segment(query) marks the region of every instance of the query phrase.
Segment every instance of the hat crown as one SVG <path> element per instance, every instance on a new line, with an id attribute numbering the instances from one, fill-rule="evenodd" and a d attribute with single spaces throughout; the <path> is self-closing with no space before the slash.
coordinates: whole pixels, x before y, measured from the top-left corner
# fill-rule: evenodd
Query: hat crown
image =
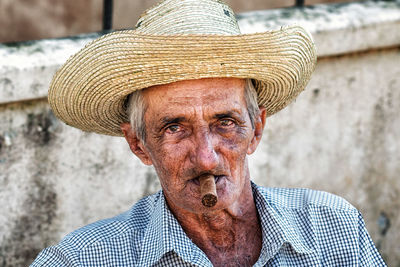
<path id="1" fill-rule="evenodd" d="M 146 34 L 161 35 L 186 34 L 208 34 L 231 35 L 238 35 L 240 32 L 235 16 L 231 8 L 220 0 L 164 0 L 155 6 L 145 11 L 136 24 L 136 30 Z"/>

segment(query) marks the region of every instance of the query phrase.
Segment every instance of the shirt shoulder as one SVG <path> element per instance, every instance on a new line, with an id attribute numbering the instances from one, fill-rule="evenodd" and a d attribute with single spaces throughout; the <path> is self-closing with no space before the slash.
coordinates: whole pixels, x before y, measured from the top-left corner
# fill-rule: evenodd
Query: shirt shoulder
<path id="1" fill-rule="evenodd" d="M 105 262 L 92 262 L 103 258 L 98 253 L 108 254 L 110 259 L 114 258 L 122 258 L 120 254 L 124 254 L 124 251 L 130 251 L 128 258 L 124 257 L 124 264 L 134 263 L 137 259 L 144 233 L 150 220 L 158 200 L 161 196 L 161 191 L 155 194 L 142 199 L 133 206 L 130 210 L 112 218 L 101 220 L 83 227 L 69 234 L 56 245 L 45 249 L 41 252 L 31 266 L 56 266 L 56 263 L 62 263 L 67 266 L 76 266 L 85 265 L 86 261 L 90 261 L 90 264 L 102 264 Z"/>
<path id="2" fill-rule="evenodd" d="M 257 187 L 258 192 L 262 197 L 265 206 L 264 210 L 269 210 L 272 217 L 276 219 L 285 238 L 298 252 L 310 252 L 309 257 L 322 266 L 386 266 L 372 241 L 365 226 L 361 213 L 356 208 L 343 198 L 326 192 L 308 189 L 284 188 L 271 188 Z M 298 264 L 310 266 L 316 264 Z"/>
<path id="3" fill-rule="evenodd" d="M 126 234 L 131 235 L 132 232 L 139 234 L 145 231 L 156 203 L 160 196 L 160 192 L 156 194 L 143 198 L 133 206 L 130 210 L 112 218 L 101 220 L 83 227 L 69 234 L 63 239 L 61 243 L 67 241 L 76 244 L 78 249 L 82 249 L 93 244 L 94 243 L 113 238 Z"/>

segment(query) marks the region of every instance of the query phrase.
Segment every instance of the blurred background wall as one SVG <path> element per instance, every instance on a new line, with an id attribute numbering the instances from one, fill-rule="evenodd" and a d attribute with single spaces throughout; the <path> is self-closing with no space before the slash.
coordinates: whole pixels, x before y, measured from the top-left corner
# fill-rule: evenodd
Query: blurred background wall
<path id="1" fill-rule="evenodd" d="M 318 61 L 315 73 L 305 91 L 288 108 L 269 118 L 261 145 L 250 159 L 252 180 L 261 185 L 275 187 L 304 187 L 331 192 L 347 199 L 363 213 L 370 234 L 389 266 L 400 266 L 400 200 L 400 141 L 400 1 L 367 1 L 315 6 L 264 10 L 264 1 L 235 1 L 242 11 L 254 9 L 259 10 L 238 14 L 241 30 L 247 33 L 266 30 L 297 22 L 312 32 L 318 51 Z M 67 38 L 0 44 L 0 266 L 27 266 L 44 247 L 57 243 L 66 234 L 86 224 L 115 215 L 130 208 L 138 199 L 159 190 L 158 180 L 151 167 L 145 167 L 132 155 L 123 139 L 82 132 L 66 125 L 55 118 L 47 103 L 47 89 L 55 71 L 67 58 L 102 33 L 93 33 Z M 2 1 L 0 3 L 1 21 L 6 16 L 15 23 L 1 28 L 3 40 L 11 41 L 52 37 L 102 30 L 102 1 L 44 1 Z M 114 1 L 114 28 L 130 27 L 145 7 L 152 5 L 154 1 Z M 268 1 L 273 7 L 277 3 L 294 4 L 284 1 Z M 135 7 L 140 2 L 144 7 Z"/>
<path id="2" fill-rule="evenodd" d="M 10 42 L 48 38 L 63 37 L 83 33 L 96 32 L 102 30 L 103 0 L 89 0 L 81 1 L 59 0 L 0 0 L 0 7 L 0 42 Z M 130 28 L 134 26 L 136 22 L 144 10 L 159 2 L 156 0 L 114 0 L 113 11 L 113 29 L 119 29 Z M 296 0 L 227 0 L 226 2 L 232 7 L 235 12 L 241 12 L 255 10 L 260 10 L 273 8 L 294 6 Z M 305 0 L 305 5 L 311 5 L 316 3 L 333 2 L 350 2 L 350 0 Z"/>

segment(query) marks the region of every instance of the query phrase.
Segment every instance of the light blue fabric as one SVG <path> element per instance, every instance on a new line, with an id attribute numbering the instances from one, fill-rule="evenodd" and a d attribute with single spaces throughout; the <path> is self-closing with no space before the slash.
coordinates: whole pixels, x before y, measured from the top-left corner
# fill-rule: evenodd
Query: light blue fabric
<path id="1" fill-rule="evenodd" d="M 253 192 L 262 227 L 262 247 L 261 254 L 255 266 L 385 266 L 366 229 L 361 214 L 351 205 L 341 198 L 328 193 L 306 189 L 265 188 L 252 184 Z M 188 238 L 175 218 L 167 207 L 162 191 L 138 201 L 131 210 L 113 218 L 99 221 L 82 228 L 68 235 L 57 245 L 44 249 L 31 266 L 35 267 L 40 266 L 213 266 L 206 255 Z"/>

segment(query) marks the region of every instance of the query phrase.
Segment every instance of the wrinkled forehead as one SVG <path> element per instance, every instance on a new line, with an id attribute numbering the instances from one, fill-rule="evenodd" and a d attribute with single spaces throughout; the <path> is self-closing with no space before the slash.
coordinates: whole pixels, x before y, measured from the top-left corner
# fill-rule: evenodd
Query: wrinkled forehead
<path id="1" fill-rule="evenodd" d="M 205 78 L 207 79 L 189 80 L 181 81 L 173 83 L 153 86 L 148 88 L 143 91 L 144 98 L 146 102 L 147 108 L 164 110 L 165 111 L 177 109 L 185 109 L 189 107 L 200 106 L 206 106 L 218 108 L 218 106 L 241 105 L 245 106 L 244 95 L 245 79 L 229 78 Z"/>

